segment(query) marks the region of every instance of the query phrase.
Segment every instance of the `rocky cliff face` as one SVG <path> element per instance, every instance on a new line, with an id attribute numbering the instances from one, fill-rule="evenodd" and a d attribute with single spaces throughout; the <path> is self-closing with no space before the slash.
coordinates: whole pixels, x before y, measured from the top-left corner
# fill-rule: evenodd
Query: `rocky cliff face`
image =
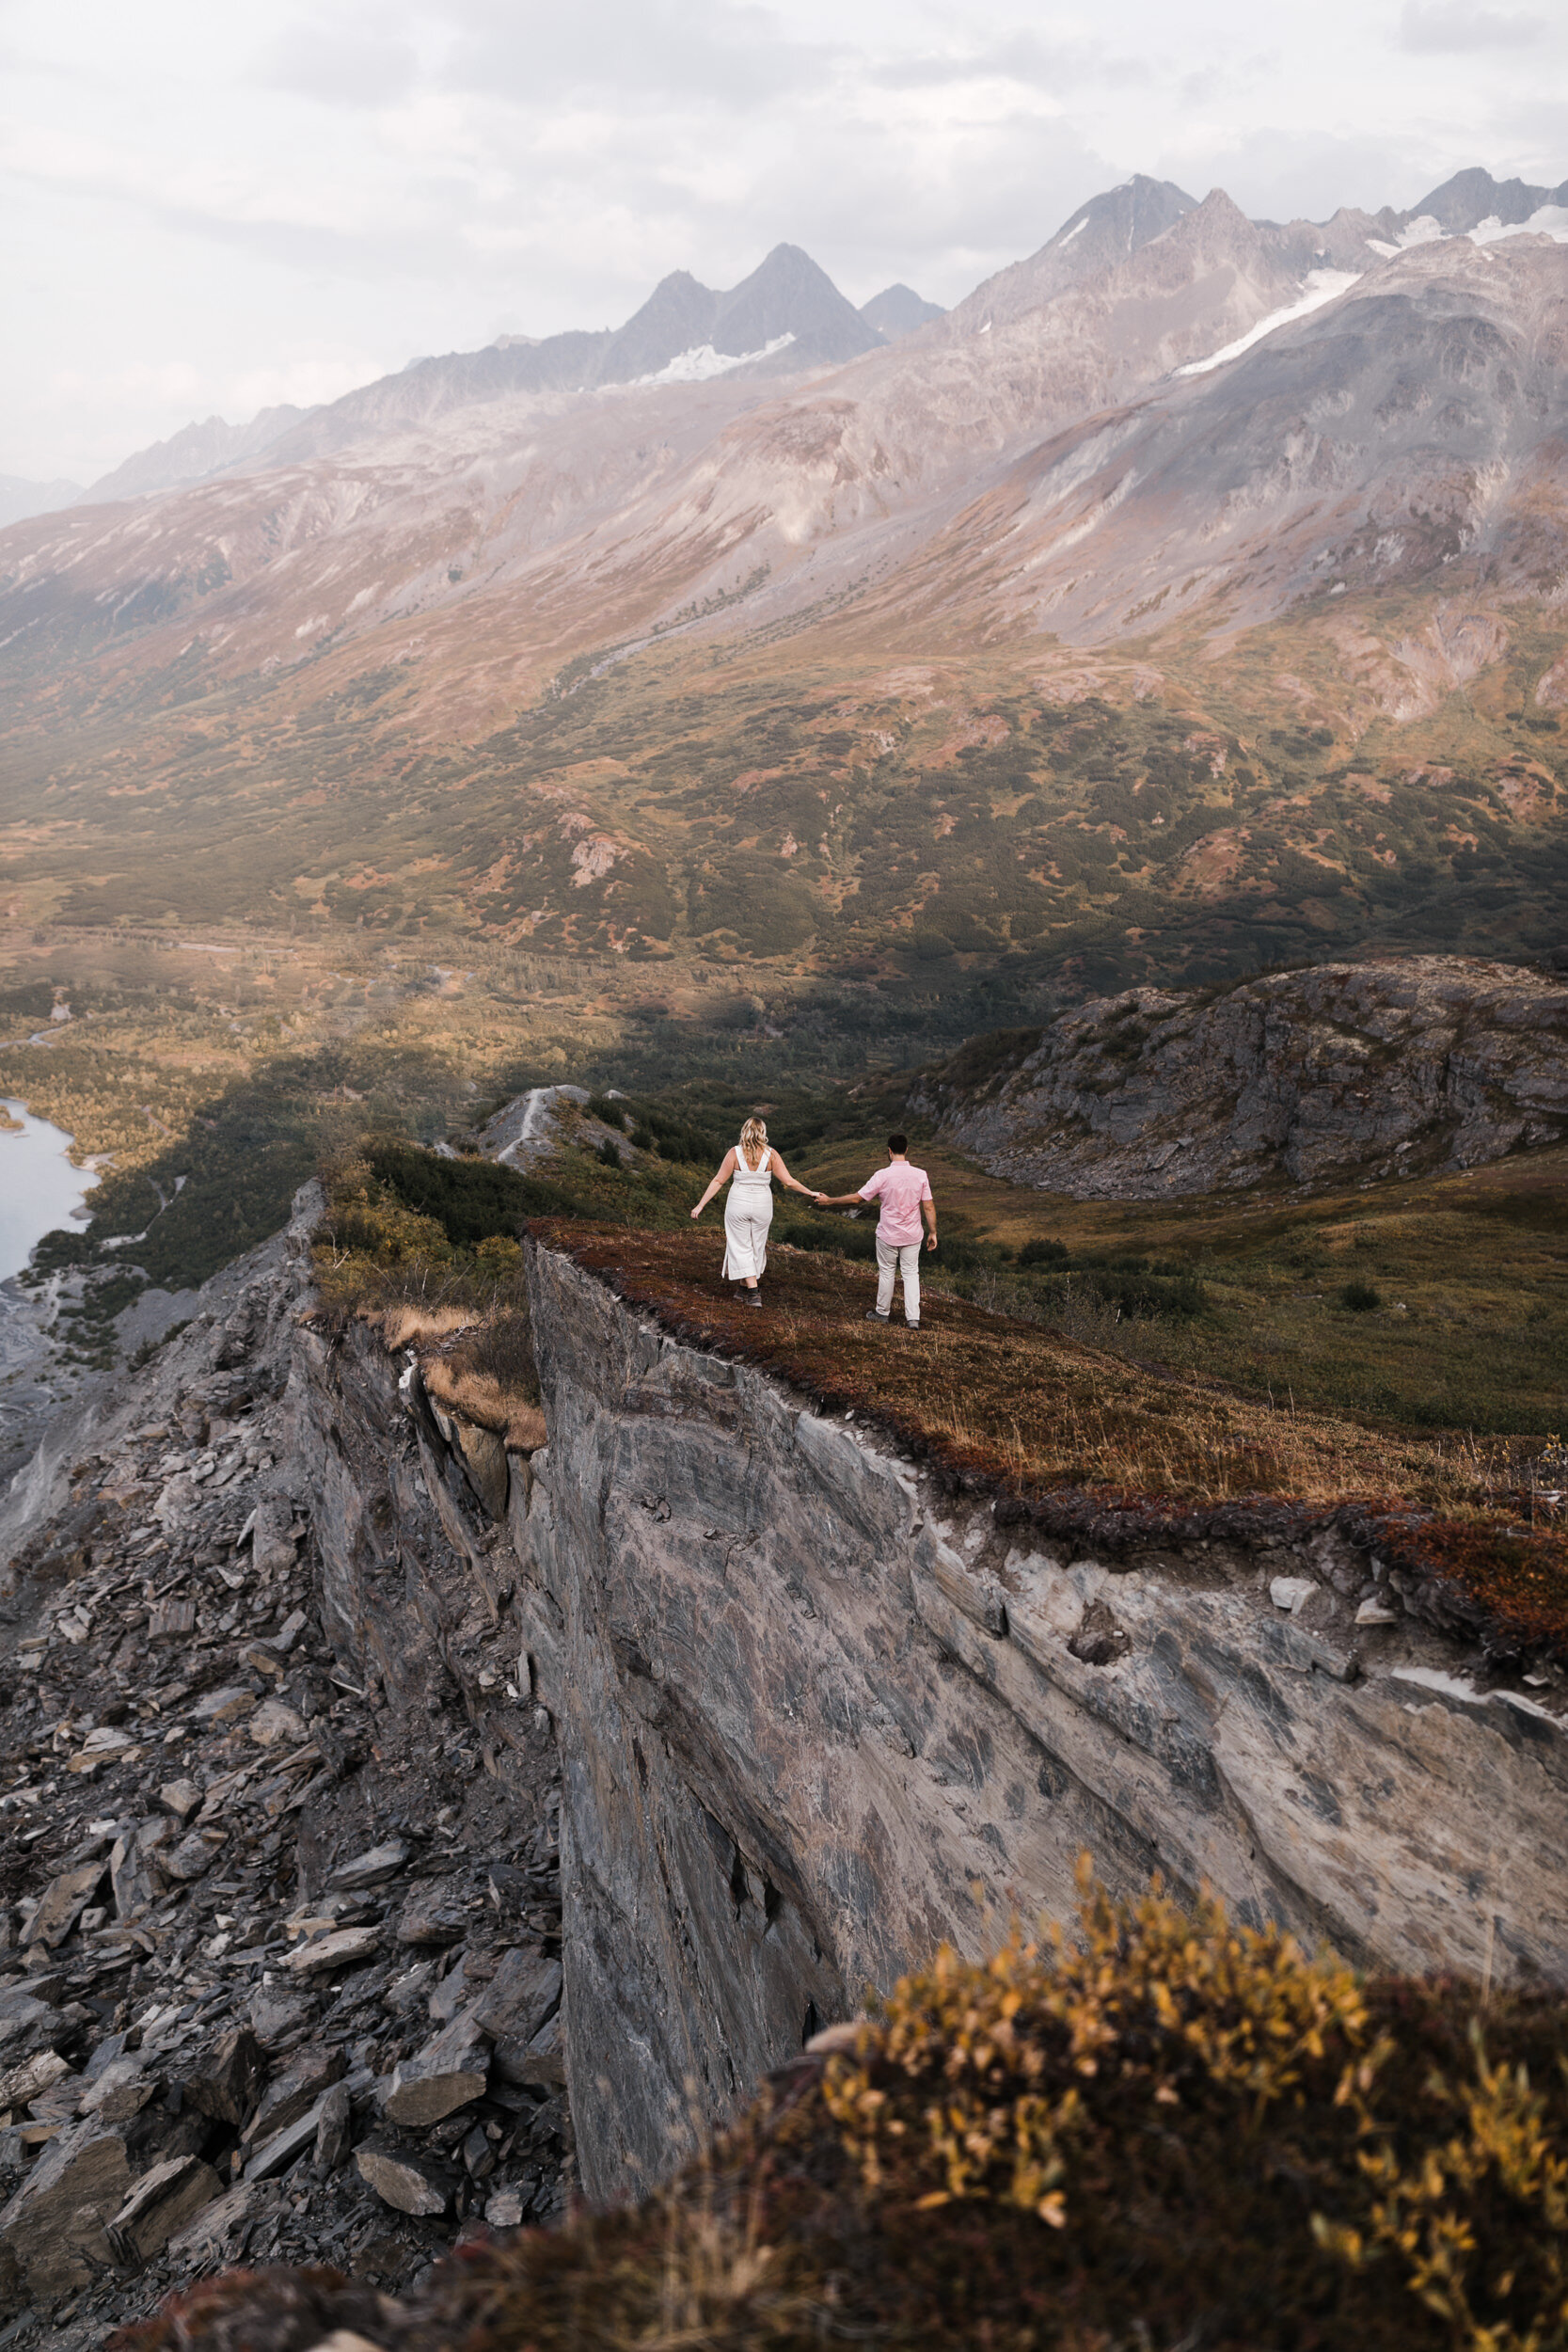
<path id="1" fill-rule="evenodd" d="M 1253 981 L 1220 994 L 1144 988 L 1085 1005 L 1056 1022 L 1036 1041 L 1001 1041 L 990 1071 L 968 1050 L 920 1085 L 911 1104 L 994 1173 L 1083 1198 L 1148 1199 L 1271 1182 L 1312 1185 L 1471 1167 L 1568 1136 L 1568 985 L 1526 970 L 1465 959 L 1428 957 L 1400 962 L 1325 965 Z"/>
<path id="2" fill-rule="evenodd" d="M 948 1939 L 975 1952 L 1009 1914 L 1064 1913 L 1082 1850 L 1117 1887 L 1138 1887 L 1156 1867 L 1181 1888 L 1208 1880 L 1244 1920 L 1270 1915 L 1370 1963 L 1523 1978 L 1568 1974 L 1568 1759 L 1556 1691 L 1484 1694 L 1471 1658 L 1407 1615 L 1383 1565 L 1327 1531 L 1291 1547 L 1198 1541 L 1182 1551 L 1097 1558 L 1012 1534 L 984 1502 L 957 1503 L 861 1426 L 820 1419 L 768 1378 L 671 1340 L 562 1256 L 539 1248 L 532 1260 L 535 1326 L 549 1437 L 511 1512 L 529 1675 L 553 1719 L 562 1772 L 563 1955 L 572 2091 L 585 2185 L 605 2197 L 659 2171 L 689 2103 L 721 2109 L 824 2023 Z"/>

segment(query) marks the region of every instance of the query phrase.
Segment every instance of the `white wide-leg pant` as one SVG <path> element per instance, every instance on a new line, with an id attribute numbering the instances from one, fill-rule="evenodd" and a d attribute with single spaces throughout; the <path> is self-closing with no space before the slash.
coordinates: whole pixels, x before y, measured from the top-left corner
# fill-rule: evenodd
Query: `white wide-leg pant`
<path id="1" fill-rule="evenodd" d="M 895 1272 L 901 1272 L 906 1320 L 912 1324 L 920 1321 L 920 1242 L 898 1246 L 888 1245 L 879 1237 L 876 1244 L 876 1254 L 879 1272 L 877 1309 L 879 1314 L 888 1315 L 891 1311 Z"/>
<path id="2" fill-rule="evenodd" d="M 758 1199 L 738 1199 L 733 1187 L 726 1201 L 725 1221 L 726 1250 L 721 1279 L 730 1280 L 759 1279 L 766 1270 L 768 1237 L 773 1212 L 772 1197 L 765 1191 Z"/>

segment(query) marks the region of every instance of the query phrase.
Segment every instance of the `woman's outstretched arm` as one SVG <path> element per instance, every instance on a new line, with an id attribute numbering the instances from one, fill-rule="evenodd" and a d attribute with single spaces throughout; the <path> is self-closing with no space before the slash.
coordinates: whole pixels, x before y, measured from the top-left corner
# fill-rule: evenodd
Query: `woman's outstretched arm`
<path id="1" fill-rule="evenodd" d="M 725 1157 L 698 1203 L 689 1211 L 692 1221 L 697 1219 L 722 1185 L 733 1175 L 736 1162 L 736 1151 L 732 1147 L 726 1153 Z"/>
<path id="2" fill-rule="evenodd" d="M 776 1148 L 772 1153 L 774 1168 L 780 1181 L 784 1186 L 813 1200 L 816 1197 L 811 1187 L 800 1183 L 792 1176 Z"/>

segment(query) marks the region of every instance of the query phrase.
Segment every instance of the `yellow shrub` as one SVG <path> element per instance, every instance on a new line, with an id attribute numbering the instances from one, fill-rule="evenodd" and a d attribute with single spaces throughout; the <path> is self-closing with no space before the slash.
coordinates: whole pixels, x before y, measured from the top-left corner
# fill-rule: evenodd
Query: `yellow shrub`
<path id="1" fill-rule="evenodd" d="M 1241 2096 L 1259 2122 L 1271 2104 L 1302 2096 L 1304 2066 L 1331 2060 L 1343 2071 L 1333 2095 L 1342 2101 L 1376 2068 L 1364 1999 L 1354 1973 L 1335 1963 L 1308 1961 L 1290 1935 L 1231 1926 L 1221 1904 L 1206 1897 L 1190 1915 L 1155 1891 L 1132 1908 L 1115 1905 L 1083 1866 L 1079 1947 L 1067 1949 L 1057 1930 L 1052 1957 L 1016 1932 L 987 1963 L 968 1964 L 944 1947 L 927 1974 L 899 1982 L 860 2056 L 830 2062 L 824 2094 L 873 2187 L 879 2182 L 888 2148 L 911 2133 L 911 2101 L 891 2094 L 885 2076 L 903 2074 L 942 2182 L 922 2201 L 933 2206 L 953 2198 L 1006 2198 L 1059 2228 L 1067 2221 L 1066 2158 L 1085 2122 L 1084 2086 L 1101 2077 L 1152 2107 L 1177 2106 L 1217 2087 Z"/>

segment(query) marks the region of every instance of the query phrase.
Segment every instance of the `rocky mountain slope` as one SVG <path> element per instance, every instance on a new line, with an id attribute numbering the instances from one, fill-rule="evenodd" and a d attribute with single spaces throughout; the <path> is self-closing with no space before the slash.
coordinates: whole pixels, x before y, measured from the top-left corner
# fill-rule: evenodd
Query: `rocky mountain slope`
<path id="1" fill-rule="evenodd" d="M 5 533 L 0 617 L 15 813 L 6 868 L 18 919 L 293 920 L 307 908 L 366 926 L 457 922 L 570 951 L 782 960 L 816 975 L 982 969 L 1011 955 L 1078 988 L 1227 973 L 1376 944 L 1549 952 L 1560 945 L 1565 645 L 1557 583 L 1568 550 L 1560 462 L 1568 247 L 1537 231 L 1396 242 L 1371 215 L 1279 227 L 1247 221 L 1228 199 L 1133 185 L 1074 217 L 1043 255 L 901 341 L 816 373 L 507 390 L 539 346 L 469 355 L 411 388 L 400 376 L 309 421 L 342 446 L 138 504 L 77 509 Z M 624 344 L 629 372 L 712 328 L 713 296 L 670 283 Z M 722 332 L 745 345 L 785 315 L 753 280 Z"/>
<path id="2" fill-rule="evenodd" d="M 60 1475 L 10 1497 L 0 1617 L 0 1738 L 7 1848 L 0 1899 L 0 2312 L 8 2343 L 97 2346 L 106 2320 L 150 2309 L 166 2284 L 236 2260 L 335 2261 L 372 2286 L 406 2283 L 469 2216 L 501 2227 L 560 2211 L 572 2178 L 559 2022 L 558 1772 L 543 1717 L 506 1695 L 517 1660 L 467 1554 L 448 1538 L 476 1508 L 470 1487 L 410 1486 L 400 1505 L 404 1539 L 428 1568 L 387 1681 L 345 1661 L 365 1634 L 336 1622 L 320 1576 L 319 1535 L 341 1486 L 304 1403 L 297 1313 L 309 1301 L 306 1199 L 295 1229 L 209 1285 L 193 1324 L 53 1449 Z M 386 1508 L 385 1431 L 361 1431 L 381 1514 Z"/>
<path id="3" fill-rule="evenodd" d="M 1137 406 L 1090 420 L 1036 449 L 1010 477 L 924 553 L 930 575 L 956 570 L 958 547 L 970 557 L 966 593 L 982 597 L 975 557 L 996 610 L 1084 641 L 1201 611 L 1234 630 L 1317 596 L 1427 584 L 1445 573 L 1480 588 L 1470 643 L 1433 647 L 1452 684 L 1484 665 L 1500 644 L 1501 618 L 1478 620 L 1502 596 L 1537 594 L 1568 522 L 1557 453 L 1567 420 L 1560 357 L 1568 311 L 1568 257 L 1558 244 L 1531 235 L 1497 246 L 1429 242 L 1339 287 L 1336 300 L 1249 346 L 1242 337 L 1228 364 L 1179 367 L 1175 381 Z M 1452 635 L 1470 598 L 1447 601 Z"/>
<path id="4" fill-rule="evenodd" d="M 1561 425 L 1556 343 L 1567 261 L 1551 239 L 1443 240 L 1380 262 L 1360 234 L 1256 226 L 1217 192 L 1132 251 L 1056 283 L 1025 263 L 1021 280 L 980 291 L 921 335 L 771 399 L 755 383 L 655 387 L 645 381 L 716 335 L 736 357 L 794 333 L 779 358 L 872 334 L 804 258 L 784 247 L 729 297 L 672 279 L 593 361 L 630 388 L 610 397 L 568 395 L 586 363 L 565 342 L 428 362 L 320 411 L 267 452 L 267 470 L 170 500 L 135 520 L 102 509 L 12 531 L 1 605 L 26 665 L 100 642 L 112 611 L 117 660 L 157 664 L 192 642 L 218 675 L 271 658 L 288 669 L 327 645 L 372 650 L 386 628 L 436 627 L 504 596 L 514 661 L 526 660 L 547 612 L 550 643 L 608 639 L 710 609 L 709 629 L 766 622 L 858 579 L 886 622 L 955 605 L 955 622 L 1103 637 L 1216 601 L 1231 628 L 1362 574 L 1373 588 L 1418 579 L 1463 593 L 1497 555 L 1508 588 L 1534 587 L 1561 532 L 1549 454 Z"/>
<path id="5" fill-rule="evenodd" d="M 148 446 L 75 495 L 72 502 L 89 505 L 150 495 L 159 491 L 182 487 L 262 456 L 313 412 L 289 403 L 264 408 L 246 422 L 231 425 L 216 415 L 193 422 L 165 441 Z"/>
<path id="6" fill-rule="evenodd" d="M 1279 974 L 1226 992 L 1173 993 L 1148 987 L 1085 1003 L 1037 1034 L 978 1041 L 919 1084 L 910 1104 L 997 1175 L 1084 1198 L 1147 1199 L 1269 1184 L 1312 1186 L 1480 1166 L 1513 1151 L 1568 1138 L 1568 985 L 1518 968 L 1431 957 Z"/>

